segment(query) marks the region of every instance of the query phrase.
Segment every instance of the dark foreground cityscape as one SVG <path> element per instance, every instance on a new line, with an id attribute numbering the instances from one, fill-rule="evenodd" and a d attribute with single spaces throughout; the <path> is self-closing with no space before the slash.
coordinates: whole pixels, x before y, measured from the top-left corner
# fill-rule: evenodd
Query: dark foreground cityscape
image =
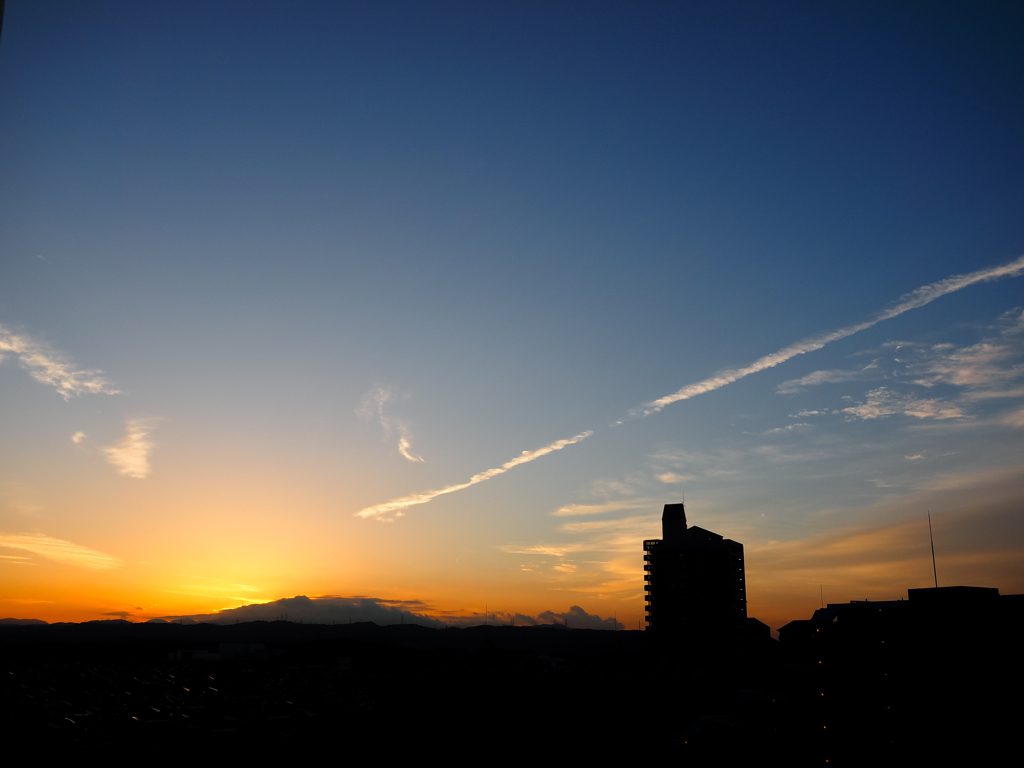
<path id="1" fill-rule="evenodd" d="M 414 756 L 439 751 L 451 758 L 610 755 L 730 764 L 779 759 L 800 765 L 946 756 L 965 749 L 977 759 L 1013 745 L 1019 732 L 1023 595 L 1000 595 L 997 589 L 963 586 L 908 590 L 907 600 L 831 604 L 781 628 L 776 641 L 765 624 L 746 616 L 742 546 L 698 527 L 687 527 L 683 505 L 665 505 L 662 539 L 644 542 L 648 624 L 646 632 L 573 629 L 560 625 L 436 629 L 412 625 L 313 625 L 276 621 L 222 625 L 135 624 L 120 620 L 54 625 L 6 620 L 0 626 L 0 705 L 6 732 L 36 746 L 98 749 L 222 750 L 235 755 L 312 747 L 359 755 Z"/>

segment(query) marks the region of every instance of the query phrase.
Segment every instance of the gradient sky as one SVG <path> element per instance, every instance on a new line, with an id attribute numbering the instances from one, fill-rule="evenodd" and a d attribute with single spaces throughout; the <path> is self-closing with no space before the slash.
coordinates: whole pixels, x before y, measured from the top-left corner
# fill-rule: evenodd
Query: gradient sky
<path id="1" fill-rule="evenodd" d="M 1024 592 L 1024 15 L 1020 4 L 789 3 L 7 2 L 0 51 L 0 615 L 58 620 L 202 614 L 299 595 L 368 596 L 439 618 L 561 615 L 573 607 L 635 627 L 643 615 L 641 539 L 659 536 L 661 505 L 685 497 L 689 521 L 745 544 L 750 613 L 776 627 L 829 601 L 897 598 L 932 581 L 926 512 L 934 519 L 939 581 Z"/>

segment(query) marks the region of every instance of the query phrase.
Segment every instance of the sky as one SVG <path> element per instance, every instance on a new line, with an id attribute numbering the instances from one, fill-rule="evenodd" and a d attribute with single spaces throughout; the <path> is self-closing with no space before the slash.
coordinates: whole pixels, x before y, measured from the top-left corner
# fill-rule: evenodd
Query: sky
<path id="1" fill-rule="evenodd" d="M 0 615 L 54 621 L 216 616 L 468 624 L 486 621 L 636 628 L 644 618 L 642 539 L 659 537 L 662 505 L 685 500 L 689 522 L 744 543 L 749 613 L 776 628 L 830 601 L 897 599 L 933 582 L 927 515 L 933 519 L 938 582 L 1024 591 L 1024 353 L 1024 9 L 1012 3 L 764 3 L 74 2 L 6 2 L 0 47 Z"/>

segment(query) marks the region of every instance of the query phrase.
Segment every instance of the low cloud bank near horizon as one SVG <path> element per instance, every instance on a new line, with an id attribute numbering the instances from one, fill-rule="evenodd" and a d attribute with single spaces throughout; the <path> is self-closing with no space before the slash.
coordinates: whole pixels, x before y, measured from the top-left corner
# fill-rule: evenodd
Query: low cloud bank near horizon
<path id="1" fill-rule="evenodd" d="M 362 622 L 373 622 L 380 625 L 386 625 L 406 623 L 440 628 L 446 626 L 444 622 L 417 612 L 427 607 L 419 601 L 398 601 L 367 597 L 326 596 L 314 597 L 301 595 L 290 598 L 285 598 L 265 603 L 256 603 L 223 610 L 215 613 L 166 616 L 159 617 L 168 621 L 224 624 L 240 622 L 284 620 L 294 622 L 321 624 L 338 624 Z"/>
<path id="2" fill-rule="evenodd" d="M 573 606 L 564 612 L 544 611 L 535 616 L 501 611 L 441 613 L 429 616 L 430 606 L 418 600 L 391 600 L 361 596 L 320 596 L 310 597 L 301 595 L 263 603 L 246 605 L 213 613 L 163 616 L 157 618 L 172 622 L 227 624 L 257 621 L 284 621 L 315 624 L 340 624 L 371 622 L 383 626 L 399 624 L 411 624 L 436 628 L 477 626 L 486 623 L 498 625 L 535 626 L 560 624 L 572 628 L 609 629 L 624 628 L 614 617 L 605 618 L 589 613 L 579 606 Z M 122 611 L 105 615 L 121 615 Z"/>
<path id="3" fill-rule="evenodd" d="M 446 615 L 443 620 L 450 626 L 464 627 L 475 626 L 486 623 L 494 625 L 517 626 L 549 626 L 560 625 L 572 629 L 591 629 L 608 630 L 623 629 L 624 625 L 613 617 L 603 618 L 599 615 L 589 613 L 578 605 L 573 605 L 565 613 L 548 610 L 541 612 L 535 616 L 519 613 L 511 613 L 499 610 L 482 613 L 475 612 L 467 615 Z"/>

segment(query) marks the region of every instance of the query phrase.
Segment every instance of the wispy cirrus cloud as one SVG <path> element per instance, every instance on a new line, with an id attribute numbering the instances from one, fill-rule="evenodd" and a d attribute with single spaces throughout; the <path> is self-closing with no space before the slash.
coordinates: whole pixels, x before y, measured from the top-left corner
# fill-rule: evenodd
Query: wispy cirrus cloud
<path id="1" fill-rule="evenodd" d="M 688 474 L 681 474 L 674 472 L 666 472 L 656 475 L 656 479 L 665 484 L 676 484 L 684 482 L 691 481 L 698 479 L 696 475 Z"/>
<path id="2" fill-rule="evenodd" d="M 930 418 L 939 420 L 960 418 L 965 415 L 961 408 L 952 402 L 939 399 L 920 399 L 913 396 L 900 394 L 883 387 L 867 392 L 865 402 L 841 410 L 849 417 L 864 420 L 883 418 L 894 415 L 904 415 L 922 419 Z"/>
<path id="3" fill-rule="evenodd" d="M 394 432 L 398 434 L 398 450 L 403 457 L 412 462 L 423 462 L 424 458 L 412 452 L 412 434 L 407 424 L 403 421 L 385 413 L 385 404 L 398 398 L 395 392 L 391 387 L 378 386 L 365 395 L 356 413 L 364 419 L 377 418 L 386 437 L 390 438 Z"/>
<path id="4" fill-rule="evenodd" d="M 119 567 L 124 564 L 120 559 L 99 551 L 41 534 L 12 534 L 0 533 L 0 547 L 16 549 L 33 553 L 54 561 L 96 570 L 110 569 Z"/>
<path id="5" fill-rule="evenodd" d="M 1024 256 L 1007 264 L 962 275 L 957 275 L 919 288 L 901 297 L 891 306 L 878 312 L 865 321 L 801 340 L 762 358 L 743 368 L 726 370 L 704 380 L 687 386 L 670 395 L 652 401 L 632 410 L 630 416 L 640 418 L 655 414 L 671 404 L 719 389 L 747 376 L 776 366 L 797 356 L 818 350 L 830 343 L 847 337 L 911 310 L 924 306 L 941 297 L 977 283 L 988 282 L 1008 277 L 1015 277 L 1024 273 Z"/>
<path id="6" fill-rule="evenodd" d="M 611 501 L 594 504 L 572 504 L 566 505 L 553 512 L 552 515 L 560 517 L 593 515 L 616 511 L 648 508 L 658 501 L 651 499 L 630 499 L 626 500 Z"/>
<path id="7" fill-rule="evenodd" d="M 31 562 L 30 558 L 22 556 L 0 555 L 0 560 L 7 562 L 8 564 L 23 565 L 35 565 L 35 563 Z"/>
<path id="8" fill-rule="evenodd" d="M 924 344 L 906 341 L 887 341 L 882 347 L 893 352 L 893 356 L 886 364 L 887 373 L 883 373 L 876 361 L 866 368 L 858 370 L 817 371 L 805 377 L 783 383 L 777 390 L 782 394 L 799 392 L 803 388 L 825 383 L 878 378 L 887 380 L 887 385 L 870 390 L 857 405 L 830 412 L 835 415 L 845 414 L 848 419 L 873 419 L 902 414 L 922 419 L 949 419 L 962 417 L 979 406 L 1004 400 L 1024 398 L 1024 361 L 1024 341 L 1021 337 L 1022 320 L 1018 309 L 1002 316 L 995 327 L 1001 332 L 975 344 L 961 347 L 951 343 Z M 932 389 L 940 386 L 960 390 L 953 398 L 924 398 L 904 392 L 909 387 Z M 829 411 L 803 411 L 793 416 L 822 415 Z M 1006 424 L 1013 420 L 1008 416 L 1002 419 Z"/>
<path id="9" fill-rule="evenodd" d="M 76 394 L 118 394 L 119 390 L 115 389 L 102 375 L 101 371 L 85 370 L 79 369 L 63 355 L 48 349 L 41 343 L 27 336 L 13 333 L 0 325 L 0 361 L 6 352 L 17 358 L 21 366 L 37 381 L 55 387 L 66 401 Z"/>
<path id="10" fill-rule="evenodd" d="M 762 434 L 766 436 L 771 435 L 778 435 L 790 433 L 794 431 L 808 428 L 812 425 L 802 422 L 794 423 L 783 427 L 779 427 L 767 430 Z"/>
<path id="11" fill-rule="evenodd" d="M 568 554 L 583 549 L 578 545 L 560 545 L 554 544 L 540 543 L 532 545 L 523 545 L 519 544 L 503 545 L 499 546 L 498 549 L 509 554 L 521 554 L 545 556 L 560 558 Z"/>
<path id="12" fill-rule="evenodd" d="M 662 446 L 658 451 L 648 455 L 657 468 L 655 477 L 664 483 L 690 482 L 703 478 L 717 478 L 734 476 L 739 473 L 746 456 L 744 452 L 728 449 L 707 453 L 687 451 L 669 446 Z"/>
<path id="13" fill-rule="evenodd" d="M 877 378 L 881 373 L 876 360 L 863 368 L 848 370 L 819 370 L 800 378 L 784 382 L 777 387 L 776 394 L 794 394 L 806 387 L 819 385 L 827 383 L 835 383 L 872 378 Z"/>
<path id="14" fill-rule="evenodd" d="M 125 434 L 118 445 L 101 448 L 108 462 L 116 467 L 121 475 L 140 479 L 144 478 L 150 473 L 149 454 L 154 445 L 147 437 L 155 426 L 157 419 L 131 419 L 126 424 Z"/>
<path id="15" fill-rule="evenodd" d="M 530 462 L 583 440 L 591 435 L 592 431 L 586 431 L 573 437 L 556 441 L 533 451 L 523 451 L 521 455 L 495 468 L 489 469 L 475 475 L 467 482 L 448 486 L 442 489 L 427 491 L 396 499 L 361 510 L 356 516 L 367 518 L 375 518 L 387 521 L 395 519 L 386 517 L 393 512 L 395 517 L 403 515 L 401 510 L 411 506 L 427 503 L 438 496 L 458 491 L 485 481 L 504 473 L 517 466 Z"/>
<path id="16" fill-rule="evenodd" d="M 1012 262 L 962 275 L 957 275 L 921 287 L 900 297 L 893 305 L 876 313 L 865 321 L 804 339 L 763 357 L 743 368 L 726 370 L 704 380 L 684 387 L 676 392 L 633 409 L 628 413 L 631 418 L 642 418 L 658 412 L 671 404 L 719 389 L 742 378 L 776 366 L 797 356 L 818 350 L 830 343 L 847 337 L 911 310 L 924 306 L 941 297 L 975 284 L 1024 275 L 1024 255 Z M 593 431 L 587 431 L 574 437 L 554 443 L 530 454 L 530 458 L 519 458 L 499 467 L 476 475 L 468 482 L 404 497 L 363 509 L 356 514 L 361 517 L 394 520 L 385 516 L 393 512 L 395 517 L 402 515 L 401 510 L 413 505 L 426 503 L 440 495 L 458 491 L 502 473 L 515 466 L 588 437 Z M 947 416 L 935 415 L 936 418 L 951 418 Z"/>
<path id="17" fill-rule="evenodd" d="M 1015 411 L 1005 414 L 1002 419 L 1003 423 L 1013 427 L 1020 428 L 1024 427 L 1024 407 Z"/>
<path id="18" fill-rule="evenodd" d="M 660 513 L 623 518 L 599 520 L 569 520 L 558 527 L 559 535 L 573 540 L 560 543 L 510 544 L 497 547 L 507 554 L 529 555 L 533 561 L 529 570 L 548 580 L 558 588 L 605 598 L 633 599 L 643 597 L 638 588 L 640 570 L 636 553 L 638 540 L 656 537 L 660 531 Z M 660 503 L 649 500 L 647 506 L 653 512 L 660 509 Z M 586 552 L 586 559 L 577 557 Z"/>

